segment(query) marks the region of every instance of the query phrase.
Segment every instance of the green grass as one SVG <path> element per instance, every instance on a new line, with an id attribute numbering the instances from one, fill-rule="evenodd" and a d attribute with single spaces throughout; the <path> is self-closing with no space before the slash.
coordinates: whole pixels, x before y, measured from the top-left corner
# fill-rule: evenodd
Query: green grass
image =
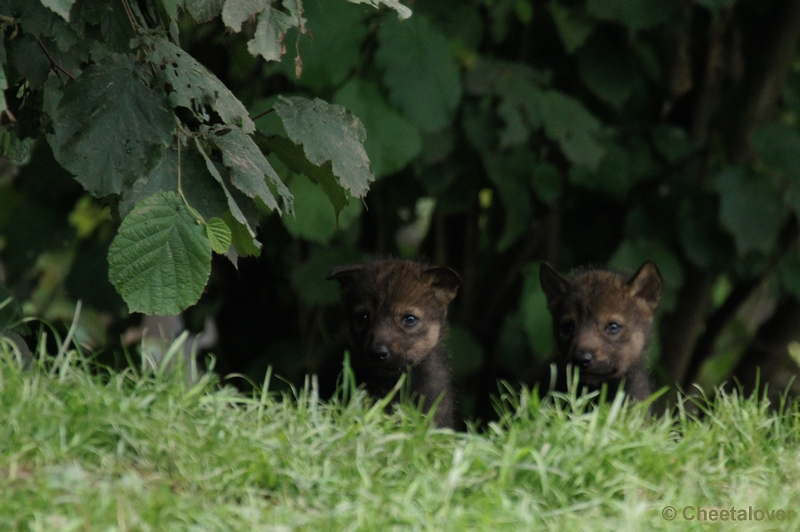
<path id="1" fill-rule="evenodd" d="M 560 396 L 540 402 L 532 393 L 506 394 L 497 402 L 501 420 L 478 431 L 456 432 L 434 429 L 413 407 L 400 407 L 389 417 L 381 404 L 370 406 L 361 396 L 343 404 L 321 404 L 303 389 L 290 398 L 271 395 L 244 396 L 206 376 L 193 386 L 172 371 L 103 373 L 74 351 L 65 349 L 23 371 L 8 346 L 0 344 L 0 530 L 408 530 L 674 530 L 794 530 L 800 528 L 800 408 L 795 404 L 772 410 L 762 402 L 721 394 L 699 419 L 684 412 L 648 420 L 645 405 L 610 404 L 592 408 L 584 397 Z M 680 514 L 686 506 L 714 509 L 795 510 L 791 520 L 736 521 L 686 522 Z M 672 522 L 661 517 L 665 506 L 676 507 L 679 516 Z"/>

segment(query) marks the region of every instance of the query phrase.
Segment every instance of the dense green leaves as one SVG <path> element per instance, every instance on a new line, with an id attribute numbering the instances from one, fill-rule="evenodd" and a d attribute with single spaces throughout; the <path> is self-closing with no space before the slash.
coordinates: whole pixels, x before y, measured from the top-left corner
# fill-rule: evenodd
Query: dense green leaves
<path id="1" fill-rule="evenodd" d="M 54 81 L 50 83 L 52 89 L 46 93 L 54 107 L 52 112 L 53 132 L 48 139 L 58 162 L 75 175 L 77 180 L 94 195 L 101 196 L 120 193 L 124 185 L 129 185 L 140 175 L 157 164 L 164 148 L 173 138 L 175 126 L 174 117 L 165 104 L 164 95 L 148 86 L 147 71 L 135 63 L 130 56 L 113 54 L 101 62 L 87 68 L 79 78 L 65 87 L 62 96 Z"/>
<path id="2" fill-rule="evenodd" d="M 139 203 L 123 221 L 109 249 L 109 278 L 125 301 L 131 312 L 165 315 L 177 314 L 185 308 L 197 302 L 209 277 L 212 248 L 204 230 L 177 194 L 162 192 L 148 198 Z"/>

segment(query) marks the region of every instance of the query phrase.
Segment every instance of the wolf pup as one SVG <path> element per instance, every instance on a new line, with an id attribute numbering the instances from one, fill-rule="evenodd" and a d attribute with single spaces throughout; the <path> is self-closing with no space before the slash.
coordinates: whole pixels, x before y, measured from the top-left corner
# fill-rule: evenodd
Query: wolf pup
<path id="1" fill-rule="evenodd" d="M 603 383 L 608 383 L 609 396 L 613 397 L 622 381 L 627 396 L 640 401 L 647 398 L 651 392 L 644 360 L 649 344 L 654 313 L 657 309 L 662 293 L 662 278 L 655 264 L 649 260 L 630 278 L 611 271 L 599 270 L 583 270 L 569 278 L 559 275 L 548 263 L 543 263 L 540 270 L 540 280 L 553 320 L 553 326 L 559 364 L 559 373 L 565 373 L 564 365 L 571 364 L 579 368 L 580 384 L 598 390 Z"/>
<path id="2" fill-rule="evenodd" d="M 357 383 L 364 386 L 372 397 L 383 397 L 393 389 L 401 375 L 407 372 L 412 393 L 423 398 L 424 407 L 427 412 L 439 397 L 443 395 L 435 414 L 435 424 L 440 427 L 453 427 L 453 401 L 451 387 L 451 374 L 442 345 L 447 326 L 447 309 L 457 292 L 460 282 L 458 274 L 450 268 L 405 260 L 387 259 L 332 268 L 326 278 L 339 281 L 348 326 L 336 354 L 319 373 L 321 397 L 330 396 L 341 368 L 342 355 L 345 349 L 349 350 L 352 369 Z"/>

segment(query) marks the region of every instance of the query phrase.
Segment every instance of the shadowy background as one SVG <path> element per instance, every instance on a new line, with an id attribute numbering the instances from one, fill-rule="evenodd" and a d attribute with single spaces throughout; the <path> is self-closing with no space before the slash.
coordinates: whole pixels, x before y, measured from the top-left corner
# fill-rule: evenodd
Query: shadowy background
<path id="1" fill-rule="evenodd" d="M 319 185 L 271 160 L 295 196 L 296 217 L 267 215 L 260 224 L 261 257 L 240 259 L 237 266 L 215 254 L 211 280 L 201 301 L 183 315 L 187 326 L 197 332 L 213 318 L 216 325 L 215 370 L 261 382 L 269 365 L 290 383 L 302 383 L 305 372 L 317 367 L 341 321 L 336 283 L 324 280 L 329 267 L 374 255 L 422 258 L 457 269 L 464 282 L 451 309 L 450 351 L 458 388 L 461 418 L 489 419 L 498 379 L 530 386 L 547 377 L 552 347 L 550 319 L 538 280 L 539 263 L 546 260 L 563 273 L 585 264 L 633 272 L 646 260 L 655 260 L 664 278 L 665 289 L 650 357 L 655 384 L 692 390 L 694 382 L 705 390 L 737 378 L 747 392 L 769 382 L 770 396 L 788 388 L 796 396 L 800 342 L 800 262 L 797 215 L 800 210 L 800 65 L 797 47 L 800 30 L 800 2 L 777 0 L 589 0 L 585 1 L 471 0 L 406 1 L 414 16 L 401 22 L 396 13 L 338 0 L 304 0 L 309 35 L 286 34 L 284 61 L 269 64 L 247 52 L 247 35 L 228 35 L 220 21 L 197 26 L 186 14 L 180 32 L 183 48 L 217 75 L 256 116 L 270 107 L 277 94 L 316 97 L 347 107 L 362 121 L 367 133 L 365 146 L 377 179 L 363 204 L 352 202 L 337 218 Z M 29 315 L 68 325 L 78 299 L 84 302 L 78 338 L 110 363 L 123 363 L 124 332 L 137 324 L 107 280 L 107 251 L 115 226 L 113 212 L 89 197 L 54 160 L 46 142 L 39 142 L 27 166 L 4 165 L 0 185 L 0 277 Z M 267 113 L 256 122 L 270 132 L 276 117 Z M 8 107 L 15 106 L 13 90 L 7 90 Z M 303 65 L 300 77 L 295 76 L 297 56 Z"/>

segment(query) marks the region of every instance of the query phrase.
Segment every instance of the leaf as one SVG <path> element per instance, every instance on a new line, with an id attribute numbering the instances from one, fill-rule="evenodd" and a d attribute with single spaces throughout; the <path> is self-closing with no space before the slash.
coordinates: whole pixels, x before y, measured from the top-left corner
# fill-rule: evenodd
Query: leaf
<path id="1" fill-rule="evenodd" d="M 541 104 L 542 119 L 548 137 L 558 142 L 566 157 L 573 163 L 586 166 L 590 169 L 595 170 L 606 152 L 597 139 L 600 128 L 600 121 L 586 109 L 579 100 L 555 90 L 549 90 L 542 93 Z"/>
<path id="2" fill-rule="evenodd" d="M 226 125 L 241 127 L 244 132 L 249 134 L 255 131 L 255 126 L 244 106 L 218 78 L 181 48 L 162 38 L 155 38 L 148 41 L 151 51 L 146 58 L 156 66 L 157 77 L 168 91 L 170 104 L 174 107 L 184 107 L 190 109 L 199 122 L 208 124 L 212 122 L 211 111 L 216 112 Z"/>
<path id="3" fill-rule="evenodd" d="M 333 173 L 337 176 L 339 185 L 348 190 L 353 197 L 362 198 L 366 194 L 370 182 L 374 181 L 374 176 L 369 169 L 369 159 L 363 146 L 365 135 L 364 127 L 357 118 L 344 107 L 329 104 L 319 99 L 310 100 L 300 97 L 282 98 L 275 103 L 274 108 L 282 120 L 290 139 L 296 143 L 303 145 L 305 155 L 311 163 L 320 166 L 331 160 Z"/>
<path id="4" fill-rule="evenodd" d="M 75 2 L 75 0 L 40 0 L 43 6 L 47 7 L 60 16 L 67 22 L 71 21 L 70 20 L 70 10 L 72 6 Z"/>
<path id="5" fill-rule="evenodd" d="M 142 77 L 144 74 L 128 55 L 111 54 L 101 62 L 88 67 L 80 77 L 66 86 L 61 99 L 51 117 L 54 133 L 47 138 L 59 163 L 75 175 L 77 180 L 91 193 L 98 196 L 120 193 L 124 184 L 132 182 L 157 164 L 164 148 L 173 138 L 175 125 L 173 112 L 167 107 L 165 95 L 150 88 Z"/>
<path id="6" fill-rule="evenodd" d="M 222 218 L 231 231 L 232 241 L 238 256 L 259 256 L 261 248 L 261 243 L 257 241 L 251 233 L 251 229 L 234 218 L 230 212 L 226 212 Z M 236 265 L 237 261 L 230 257 L 233 264 Z"/>
<path id="7" fill-rule="evenodd" d="M 588 0 L 586 4 L 587 11 L 601 19 L 620 22 L 629 28 L 630 32 L 637 32 L 642 29 L 647 29 L 666 22 L 672 15 L 675 8 L 672 3 L 659 0 Z"/>
<path id="8" fill-rule="evenodd" d="M 270 182 L 282 199 L 284 208 L 291 213 L 293 197 L 252 139 L 242 131 L 238 129 L 217 128 L 213 129 L 203 128 L 201 130 L 207 140 L 217 146 L 222 152 L 223 164 L 230 169 L 230 179 L 232 184 L 250 198 L 259 198 L 268 207 L 272 210 L 280 210 L 276 200 L 264 179 L 268 177 Z"/>
<path id="9" fill-rule="evenodd" d="M 343 210 L 337 224 L 337 216 L 330 202 L 321 187 L 313 183 L 305 175 L 294 175 L 290 183 L 290 190 L 295 197 L 295 209 L 294 216 L 283 216 L 281 220 L 291 235 L 324 245 L 330 242 L 338 228 L 344 229 L 356 218 L 361 211 L 361 203 L 353 202 Z"/>
<path id="10" fill-rule="evenodd" d="M 344 190 L 338 183 L 333 173 L 331 164 L 329 162 L 319 166 L 310 163 L 306 157 L 302 147 L 283 137 L 274 135 L 269 137 L 265 137 L 259 141 L 269 149 L 271 153 L 278 157 L 292 172 L 305 175 L 313 182 L 321 186 L 334 208 L 337 219 L 340 212 L 348 203 L 348 199 Z"/>
<path id="11" fill-rule="evenodd" d="M 206 220 L 222 215 L 227 207 L 225 194 L 209 172 L 203 158 L 196 150 L 183 148 L 181 155 L 181 187 L 187 202 L 193 208 Z M 140 201 L 159 192 L 178 192 L 178 157 L 177 150 L 171 147 L 165 153 L 159 165 L 147 174 L 142 176 L 131 186 L 123 189 L 119 209 L 120 218 L 125 218 Z"/>
<path id="12" fill-rule="evenodd" d="M 562 176 L 557 167 L 549 163 L 535 163 L 531 170 L 531 178 L 530 182 L 533 189 L 542 201 L 549 204 L 556 200 L 562 194 Z"/>
<path id="13" fill-rule="evenodd" d="M 141 312 L 146 314 L 169 315 L 177 314 L 199 300 L 210 274 L 212 249 L 204 230 L 177 195 L 169 192 L 162 192 L 148 198 L 139 203 L 123 221 L 109 249 L 109 279 L 126 302 L 131 312 Z"/>
<path id="14" fill-rule="evenodd" d="M 226 0 L 222 9 L 222 20 L 226 26 L 235 32 L 240 32 L 245 21 L 264 10 L 269 9 L 274 0 Z"/>
<path id="15" fill-rule="evenodd" d="M 226 253 L 231 244 L 232 238 L 232 233 L 223 219 L 219 218 L 212 218 L 205 223 L 206 235 L 211 245 L 212 250 L 217 253 L 222 254 Z"/>
<path id="16" fill-rule="evenodd" d="M 581 47 L 586 40 L 592 33 L 596 26 L 596 21 L 590 17 L 580 8 L 571 8 L 555 2 L 552 2 L 547 6 L 554 21 L 565 49 L 568 54 L 573 54 L 577 49 Z"/>
<path id="17" fill-rule="evenodd" d="M 354 79 L 341 88 L 334 96 L 334 102 L 345 107 L 354 113 L 362 122 L 366 131 L 365 149 L 376 177 L 392 174 L 402 169 L 419 154 L 422 148 L 422 139 L 416 127 L 401 115 L 389 107 L 381 95 L 377 84 Z"/>
<path id="18" fill-rule="evenodd" d="M 380 45 L 376 54 L 376 63 L 384 72 L 383 80 L 389 89 L 391 102 L 401 109 L 406 116 L 424 132 L 434 132 L 446 127 L 452 122 L 461 97 L 460 75 L 447 38 L 437 31 L 425 17 L 419 16 L 403 24 L 396 19 L 385 20 L 379 32 L 378 37 Z"/>
<path id="19" fill-rule="evenodd" d="M 766 252 L 774 245 L 785 214 L 780 193 L 768 179 L 748 175 L 743 167 L 732 167 L 723 171 L 716 179 L 715 188 L 721 195 L 719 217 L 722 224 L 733 236 L 740 257 L 753 250 Z"/>
<path id="20" fill-rule="evenodd" d="M 683 198 L 677 213 L 677 227 L 682 247 L 687 257 L 696 265 L 704 270 L 722 269 L 736 259 L 736 250 L 732 237 L 718 225 L 718 201 L 710 195 L 704 195 L 695 197 L 691 196 Z"/>
<path id="21" fill-rule="evenodd" d="M 409 18 L 412 14 L 412 10 L 403 5 L 397 0 L 349 0 L 351 3 L 358 4 L 366 3 L 372 5 L 377 8 L 381 5 L 384 5 L 397 11 L 399 18 L 403 20 Z"/>
<path id="22" fill-rule="evenodd" d="M 225 0 L 185 0 L 186 8 L 194 20 L 199 24 L 208 22 L 217 17 L 221 14 Z"/>

